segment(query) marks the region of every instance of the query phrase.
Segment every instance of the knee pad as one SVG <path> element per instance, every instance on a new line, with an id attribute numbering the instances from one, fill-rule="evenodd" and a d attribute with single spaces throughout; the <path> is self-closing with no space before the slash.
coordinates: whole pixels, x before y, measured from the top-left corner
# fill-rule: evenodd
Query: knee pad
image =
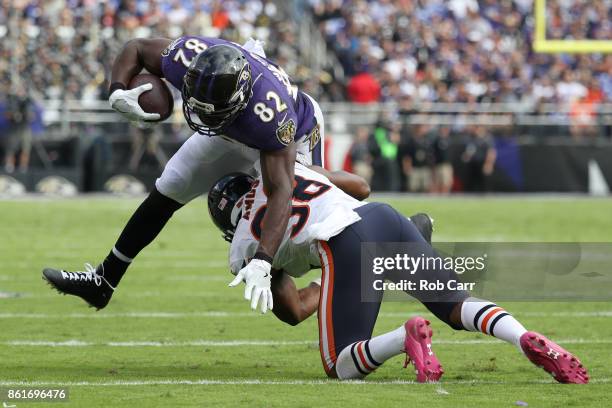
<path id="1" fill-rule="evenodd" d="M 190 200 L 184 198 L 185 194 L 192 181 L 174 169 L 166 168 L 160 177 L 155 181 L 155 188 L 163 195 L 179 203 L 184 204 Z"/>

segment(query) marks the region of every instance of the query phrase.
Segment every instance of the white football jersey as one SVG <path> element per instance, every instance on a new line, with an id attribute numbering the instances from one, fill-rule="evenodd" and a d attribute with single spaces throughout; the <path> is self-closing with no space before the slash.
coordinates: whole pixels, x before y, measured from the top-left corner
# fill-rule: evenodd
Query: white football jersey
<path id="1" fill-rule="evenodd" d="M 290 275 L 296 277 L 302 276 L 311 269 L 321 267 L 316 246 L 318 240 L 326 241 L 343 231 L 346 227 L 362 219 L 353 209 L 366 204 L 353 198 L 331 183 L 327 177 L 296 162 L 295 171 L 296 185 L 294 189 L 291 214 L 285 235 L 273 262 L 273 269 L 283 269 Z M 229 262 L 232 273 L 237 274 L 240 269 L 245 266 L 255 253 L 258 246 L 261 232 L 261 223 L 267 207 L 267 197 L 263 190 L 263 182 L 259 177 L 250 191 L 236 204 L 236 210 L 242 211 L 230 248 Z"/>

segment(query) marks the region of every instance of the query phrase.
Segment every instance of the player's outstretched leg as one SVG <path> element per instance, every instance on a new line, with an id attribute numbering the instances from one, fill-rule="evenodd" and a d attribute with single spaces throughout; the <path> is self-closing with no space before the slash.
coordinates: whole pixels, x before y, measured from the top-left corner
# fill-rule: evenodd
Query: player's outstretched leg
<path id="1" fill-rule="evenodd" d="M 491 335 L 514 345 L 525 354 L 532 363 L 548 372 L 558 381 L 564 383 L 586 383 L 589 379 L 587 372 L 581 363 L 579 359 L 542 335 L 534 332 L 528 332 L 523 325 L 504 309 L 489 301 L 474 298 L 469 296 L 469 292 L 459 291 L 448 293 L 442 291 L 435 293 L 435 301 L 431 301 L 431 293 L 427 296 L 423 297 L 421 293 L 416 293 L 416 297 L 437 317 L 454 328 L 483 333 Z M 428 272 L 427 279 L 447 282 L 451 279 L 458 279 L 453 271 L 438 270 Z M 404 239 L 409 242 L 418 242 L 420 237 L 415 233 L 414 226 L 404 222 Z M 389 276 L 392 281 L 396 281 L 398 277 Z M 422 251 L 429 256 L 427 248 Z"/>
<path id="2" fill-rule="evenodd" d="M 154 189 L 133 214 L 123 230 L 115 245 L 103 262 L 94 269 L 91 265 L 86 264 L 86 271 L 70 272 L 62 269 L 44 268 L 42 277 L 61 293 L 73 295 L 80 297 L 93 307 L 100 309 L 104 308 L 109 302 L 115 288 L 119 283 L 133 259 L 145 247 L 154 239 L 164 227 L 175 211 L 182 207 L 182 205 Z"/>
<path id="3" fill-rule="evenodd" d="M 358 379 L 364 377 L 378 368 L 387 360 L 402 353 L 406 353 L 405 368 L 411 361 L 415 368 L 417 382 L 425 382 L 438 381 L 443 374 L 443 370 L 432 348 L 431 339 L 433 333 L 428 321 L 421 317 L 413 317 L 399 328 L 387 333 L 372 338 L 368 340 L 355 342 L 344 348 L 338 356 L 335 366 L 336 373 L 339 379 Z"/>
<path id="4" fill-rule="evenodd" d="M 535 332 L 529 332 L 511 315 L 502 308 L 491 302 L 474 298 L 468 298 L 461 304 L 460 316 L 461 324 L 465 330 L 480 332 L 491 335 L 514 345 L 525 354 L 532 363 L 548 372 L 560 383 L 587 383 L 589 379 L 587 372 L 578 358 L 544 336 Z"/>

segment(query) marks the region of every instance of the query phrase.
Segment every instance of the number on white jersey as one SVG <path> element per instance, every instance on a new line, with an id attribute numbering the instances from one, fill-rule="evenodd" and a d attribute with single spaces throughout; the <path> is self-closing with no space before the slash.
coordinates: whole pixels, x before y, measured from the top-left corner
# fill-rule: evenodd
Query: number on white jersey
<path id="1" fill-rule="evenodd" d="M 290 237 L 293 238 L 300 232 L 308 220 L 310 213 L 310 209 L 308 202 L 322 195 L 331 189 L 331 186 L 319 181 L 307 179 L 295 174 L 295 179 L 296 183 L 293 194 L 293 201 L 294 203 L 292 207 L 291 218 L 298 217 L 292 227 Z M 251 232 L 256 240 L 260 240 L 263 219 L 267 208 L 267 204 L 263 204 L 256 212 L 251 222 Z"/>

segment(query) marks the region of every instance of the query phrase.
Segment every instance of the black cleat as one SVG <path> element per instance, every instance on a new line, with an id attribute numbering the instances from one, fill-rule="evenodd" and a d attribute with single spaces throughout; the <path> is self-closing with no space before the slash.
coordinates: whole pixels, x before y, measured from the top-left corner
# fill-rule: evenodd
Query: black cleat
<path id="1" fill-rule="evenodd" d="M 419 231 L 424 239 L 431 245 L 432 240 L 433 226 L 434 221 L 428 214 L 422 213 L 418 213 L 414 215 L 409 217 L 410 219 Z"/>
<path id="2" fill-rule="evenodd" d="M 73 295 L 81 298 L 87 302 L 90 306 L 99 310 L 105 307 L 111 299 L 114 289 L 103 276 L 103 270 L 101 274 L 89 264 L 85 264 L 85 271 L 71 272 L 49 268 L 43 269 L 43 278 L 60 293 Z"/>

